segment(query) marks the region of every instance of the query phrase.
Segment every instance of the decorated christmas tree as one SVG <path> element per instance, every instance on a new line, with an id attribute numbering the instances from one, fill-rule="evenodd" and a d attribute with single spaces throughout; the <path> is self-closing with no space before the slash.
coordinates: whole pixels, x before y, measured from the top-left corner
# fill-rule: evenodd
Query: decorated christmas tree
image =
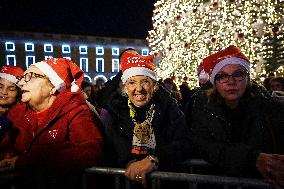
<path id="1" fill-rule="evenodd" d="M 189 79 L 189 84 L 192 86 L 197 85 L 196 68 L 201 62 L 203 58 L 232 44 L 237 46 L 248 56 L 251 61 L 252 78 L 259 79 L 266 74 L 266 70 L 278 69 L 283 62 L 284 54 L 283 50 L 284 0 L 264 0 L 208 1 L 206 2 L 198 0 L 161 0 L 155 3 L 155 8 L 153 12 L 153 30 L 149 31 L 147 40 L 152 51 L 159 53 L 157 70 L 159 77 L 164 78 L 175 75 L 179 82 L 186 75 Z M 277 58 L 277 65 L 274 63 Z M 271 38 L 277 42 L 272 42 Z M 271 64 L 275 64 L 272 69 Z M 273 50 L 277 48 L 277 52 Z"/>

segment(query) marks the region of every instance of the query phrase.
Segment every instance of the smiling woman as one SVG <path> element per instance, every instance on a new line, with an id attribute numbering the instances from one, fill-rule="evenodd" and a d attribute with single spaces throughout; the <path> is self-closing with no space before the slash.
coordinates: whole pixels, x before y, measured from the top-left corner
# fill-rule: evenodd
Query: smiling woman
<path id="1" fill-rule="evenodd" d="M 106 83 L 106 87 L 102 90 L 102 95 L 109 97 L 102 105 L 104 109 L 103 114 L 101 115 L 107 137 L 106 140 L 110 140 L 110 144 L 109 149 L 115 149 L 109 153 L 105 153 L 107 158 L 115 158 L 110 160 L 112 166 L 126 167 L 125 176 L 135 182 L 135 188 L 139 187 L 146 186 L 147 174 L 158 169 L 161 170 L 177 170 L 181 163 L 191 155 L 191 144 L 189 136 L 189 132 L 186 126 L 184 115 L 178 107 L 177 103 L 163 87 L 157 85 L 157 76 L 154 67 L 153 60 L 154 56 L 142 56 L 132 49 L 122 52 L 120 58 L 121 63 L 122 75 L 118 74 L 114 79 Z M 119 94 L 114 90 L 108 88 L 120 88 Z M 116 82 L 121 79 L 121 83 Z"/>
<path id="2" fill-rule="evenodd" d="M 20 89 L 17 85 L 18 79 L 16 78 L 20 76 L 23 74 L 23 70 L 21 68 L 13 66 L 3 66 L 3 67 L 0 71 L 0 115 L 5 115 L 12 106 L 19 100 L 21 95 L 20 90 Z"/>

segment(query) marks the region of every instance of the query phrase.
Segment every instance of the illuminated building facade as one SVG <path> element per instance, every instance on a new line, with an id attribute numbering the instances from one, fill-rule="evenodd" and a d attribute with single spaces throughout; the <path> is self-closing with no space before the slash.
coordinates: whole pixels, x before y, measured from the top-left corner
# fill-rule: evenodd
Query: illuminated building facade
<path id="1" fill-rule="evenodd" d="M 138 52 L 145 56 L 150 53 L 145 40 L 135 39 L 109 38 L 105 37 L 83 36 L 77 35 L 55 34 L 38 33 L 18 32 L 0 32 L 0 62 L 1 66 L 6 65 L 12 65 L 21 67 L 25 70 L 33 63 L 53 57 L 64 57 L 70 59 L 78 65 L 84 72 L 87 79 L 92 82 L 99 78 L 103 78 L 105 81 L 116 75 L 120 68 L 119 63 L 119 53 L 128 48 L 136 49 Z"/>

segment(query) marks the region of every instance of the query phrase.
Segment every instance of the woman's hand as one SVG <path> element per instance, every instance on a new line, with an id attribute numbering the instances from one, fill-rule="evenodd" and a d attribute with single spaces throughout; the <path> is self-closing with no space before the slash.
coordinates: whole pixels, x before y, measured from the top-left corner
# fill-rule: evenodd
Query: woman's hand
<path id="1" fill-rule="evenodd" d="M 271 172 L 272 177 L 276 188 L 284 188 L 284 155 L 274 154 L 272 154 L 272 161 L 270 162 Z"/>
<path id="2" fill-rule="evenodd" d="M 156 168 L 152 161 L 148 158 L 144 158 L 144 159 L 132 163 L 126 168 L 125 175 L 127 177 L 132 181 L 141 182 L 145 188 L 146 186 L 146 174 L 151 172 L 155 170 Z"/>
<path id="3" fill-rule="evenodd" d="M 261 152 L 257 158 L 256 163 L 256 167 L 260 174 L 266 179 L 270 181 L 271 181 L 272 177 L 271 174 L 271 170 L 270 163 L 272 160 L 272 155 L 270 154 L 262 153 Z"/>
<path id="4" fill-rule="evenodd" d="M 274 154 L 270 154 L 260 153 L 260 154 L 257 159 L 256 166 L 258 170 L 264 178 L 273 183 L 274 185 L 277 189 L 284 188 L 284 155 Z"/>
<path id="5" fill-rule="evenodd" d="M 15 169 L 15 163 L 18 158 L 18 156 L 13 156 L 15 157 L 6 158 L 0 161 L 0 172 L 2 172 L 11 171 Z"/>

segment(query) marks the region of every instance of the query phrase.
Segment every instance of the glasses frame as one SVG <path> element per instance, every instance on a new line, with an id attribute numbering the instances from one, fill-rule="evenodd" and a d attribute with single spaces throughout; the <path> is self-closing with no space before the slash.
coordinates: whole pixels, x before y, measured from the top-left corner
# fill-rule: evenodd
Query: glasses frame
<path id="1" fill-rule="evenodd" d="M 17 85 L 23 78 L 26 83 L 28 82 L 33 78 L 46 78 L 46 76 L 44 75 L 38 74 L 33 72 L 30 72 L 26 73 L 23 75 L 19 77 L 17 77 L 18 80 Z"/>
<path id="2" fill-rule="evenodd" d="M 228 83 L 231 76 L 234 79 L 232 80 L 238 81 L 239 81 L 239 82 L 244 80 L 249 74 L 246 70 L 240 69 L 235 71 L 231 74 L 224 73 L 220 73 L 216 74 L 215 78 L 215 82 L 218 82 L 220 84 Z M 242 73 L 242 75 L 238 76 L 236 75 L 239 74 Z M 223 78 L 221 77 L 222 75 L 223 77 Z"/>

